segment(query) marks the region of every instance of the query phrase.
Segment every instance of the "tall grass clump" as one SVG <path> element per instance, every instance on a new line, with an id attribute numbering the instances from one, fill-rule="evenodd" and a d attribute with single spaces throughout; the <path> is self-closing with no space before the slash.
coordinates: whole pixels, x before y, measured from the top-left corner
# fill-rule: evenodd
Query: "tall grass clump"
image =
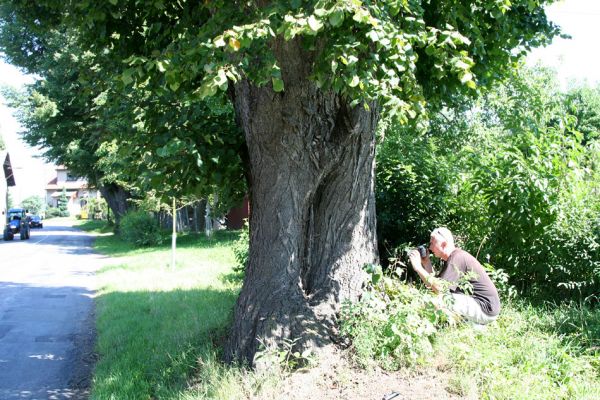
<path id="1" fill-rule="evenodd" d="M 351 354 L 361 367 L 370 368 L 376 365 L 388 370 L 426 368 L 434 368 L 444 374 L 447 381 L 446 391 L 470 399 L 565 399 L 600 399 L 600 311 L 586 303 L 545 303 L 535 306 L 523 299 L 515 299 L 515 289 L 509 284 L 507 274 L 500 270 L 490 271 L 490 276 L 500 288 L 502 312 L 496 321 L 482 328 L 466 323 L 457 323 L 458 319 L 448 311 L 446 298 L 418 288 L 389 274 L 385 275 L 380 267 L 371 265 L 366 267 L 370 277 L 366 292 L 357 303 L 344 303 L 341 314 L 341 332 L 349 341 Z"/>

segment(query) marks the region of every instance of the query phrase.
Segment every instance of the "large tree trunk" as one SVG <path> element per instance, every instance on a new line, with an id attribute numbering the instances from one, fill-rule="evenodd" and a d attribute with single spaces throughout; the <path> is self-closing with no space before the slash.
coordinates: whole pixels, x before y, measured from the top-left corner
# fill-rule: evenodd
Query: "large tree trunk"
<path id="1" fill-rule="evenodd" d="M 377 262 L 374 186 L 375 131 L 378 118 L 378 106 L 372 103 L 368 111 L 362 105 L 352 108 L 338 95 L 318 89 L 308 78 L 311 63 L 310 57 L 296 41 L 276 44 L 276 53 L 286 87 L 284 92 L 276 93 L 269 87 L 257 87 L 244 80 L 235 85 L 234 104 L 239 121 L 245 132 L 249 155 L 252 211 L 250 219 L 250 246 L 249 261 L 242 290 L 236 305 L 233 326 L 226 348 L 226 359 L 245 361 L 252 364 L 261 343 L 267 346 L 279 343 L 284 339 L 296 340 L 299 347 L 316 349 L 329 343 L 335 332 L 335 317 L 343 300 L 358 298 L 364 279 L 363 264 Z"/>
<path id="2" fill-rule="evenodd" d="M 111 183 L 99 187 L 100 192 L 106 201 L 114 216 L 115 220 L 115 231 L 118 231 L 121 218 L 128 210 L 128 205 L 127 200 L 132 197 L 130 192 L 117 184 Z"/>

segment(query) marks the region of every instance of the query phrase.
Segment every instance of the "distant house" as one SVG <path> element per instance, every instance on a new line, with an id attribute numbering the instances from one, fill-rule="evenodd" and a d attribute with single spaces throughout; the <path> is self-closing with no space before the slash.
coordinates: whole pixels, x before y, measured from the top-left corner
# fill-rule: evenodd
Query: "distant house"
<path id="1" fill-rule="evenodd" d="M 8 188 L 16 185 L 15 181 L 9 155 L 7 151 L 0 151 L 0 162 L 2 162 L 2 168 L 0 168 L 0 211 L 2 215 L 3 219 L 6 215 L 8 200 Z"/>
<path id="2" fill-rule="evenodd" d="M 71 174 L 67 168 L 63 166 L 56 167 L 56 177 L 46 184 L 46 203 L 51 207 L 58 207 L 58 199 L 65 189 L 68 200 L 67 207 L 71 215 L 75 215 L 81 213 L 82 207 L 86 205 L 90 198 L 99 198 L 100 194 L 97 190 L 89 188 L 86 180 Z"/>

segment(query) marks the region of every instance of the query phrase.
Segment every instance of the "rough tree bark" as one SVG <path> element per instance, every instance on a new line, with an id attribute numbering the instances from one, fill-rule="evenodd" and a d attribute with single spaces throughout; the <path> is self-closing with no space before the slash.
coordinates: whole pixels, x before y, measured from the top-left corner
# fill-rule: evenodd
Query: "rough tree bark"
<path id="1" fill-rule="evenodd" d="M 118 231 L 120 224 L 120 220 L 123 215 L 125 215 L 128 210 L 128 205 L 127 200 L 132 197 L 131 193 L 126 190 L 117 184 L 112 183 L 110 184 L 106 184 L 99 187 L 100 192 L 106 201 L 114 216 L 115 220 L 115 231 Z"/>
<path id="2" fill-rule="evenodd" d="M 343 300 L 358 298 L 364 278 L 363 264 L 377 262 L 374 181 L 375 131 L 379 116 L 378 104 L 371 104 L 368 111 L 362 105 L 352 108 L 337 94 L 319 90 L 308 78 L 311 71 L 311 54 L 306 52 L 298 41 L 276 43 L 275 51 L 285 84 L 285 91 L 277 94 L 269 87 L 257 87 L 246 81 L 236 84 L 233 97 L 237 117 L 245 133 L 249 156 L 252 212 L 250 219 L 250 246 L 249 261 L 243 286 L 235 308 L 234 322 L 226 348 L 226 359 L 245 361 L 253 365 L 255 354 L 262 344 L 269 346 L 285 339 L 298 339 L 298 347 L 317 349 L 329 343 L 335 334 L 335 317 Z"/>

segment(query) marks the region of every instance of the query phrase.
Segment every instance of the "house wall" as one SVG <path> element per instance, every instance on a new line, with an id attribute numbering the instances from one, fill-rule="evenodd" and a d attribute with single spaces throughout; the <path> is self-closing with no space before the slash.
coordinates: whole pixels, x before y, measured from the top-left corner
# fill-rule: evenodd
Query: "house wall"
<path id="1" fill-rule="evenodd" d="M 237 207 L 231 208 L 226 216 L 226 227 L 229 229 L 242 229 L 244 226 L 244 220 L 249 218 L 250 211 L 250 207 L 248 197 L 245 197 L 243 201 L 241 206 Z"/>
<path id="2" fill-rule="evenodd" d="M 72 215 L 80 214 L 83 206 L 90 198 L 100 198 L 100 193 L 96 190 L 87 189 L 87 180 L 73 177 L 69 177 L 69 171 L 66 169 L 60 168 L 56 170 L 57 174 L 56 182 L 51 182 L 46 189 L 46 203 L 52 207 L 58 207 L 58 196 L 62 191 L 63 186 L 66 190 L 68 199 L 67 208 L 71 216 Z"/>
<path id="3" fill-rule="evenodd" d="M 77 193 L 70 197 L 68 202 L 67 207 L 71 215 L 80 214 L 82 207 L 86 204 L 89 199 L 94 198 L 99 198 L 100 196 L 99 192 L 95 190 L 79 190 Z"/>
<path id="4" fill-rule="evenodd" d="M 89 199 L 94 198 L 100 198 L 100 193 L 96 190 L 80 189 L 76 191 L 67 190 L 67 195 L 68 199 L 67 208 L 70 214 L 75 215 L 81 213 L 82 207 L 86 204 Z M 57 193 L 62 193 L 62 190 L 55 191 L 48 191 L 46 195 L 46 203 L 50 206 L 54 207 L 58 207 L 58 197 L 52 197 L 52 193 L 59 192 Z"/>

